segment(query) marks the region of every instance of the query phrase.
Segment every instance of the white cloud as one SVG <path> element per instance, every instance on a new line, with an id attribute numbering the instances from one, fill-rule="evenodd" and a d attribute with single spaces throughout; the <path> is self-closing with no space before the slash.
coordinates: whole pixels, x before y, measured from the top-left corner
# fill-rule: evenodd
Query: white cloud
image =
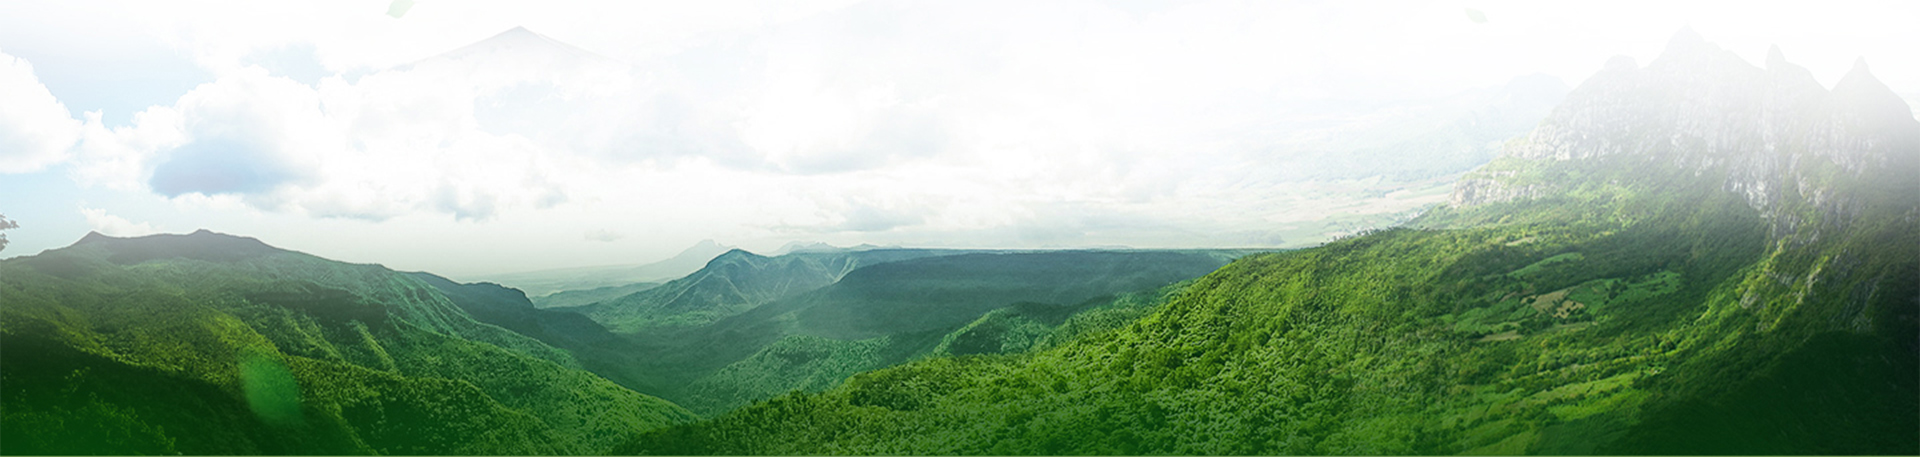
<path id="1" fill-rule="evenodd" d="M 509 41 L 364 76 L 353 82 L 332 76 L 311 87 L 253 66 L 233 71 L 182 96 L 175 104 L 138 113 L 130 126 L 111 128 L 89 122 L 80 176 L 87 182 L 125 189 L 146 189 L 166 196 L 233 196 L 259 210 L 299 212 L 314 216 L 380 220 L 414 212 L 441 212 L 463 220 L 487 220 L 502 206 L 550 207 L 568 199 L 554 171 L 581 156 L 608 154 L 606 143 L 581 142 L 619 129 L 604 119 L 621 117 L 632 80 L 623 66 L 567 54 L 565 49 L 527 49 L 528 42 Z M 545 108 L 539 116 L 525 112 L 482 123 L 489 111 L 517 111 Z"/>
<path id="2" fill-rule="evenodd" d="M 158 229 L 146 222 L 135 223 L 121 217 L 109 214 L 104 209 L 92 208 L 81 206 L 79 210 L 85 218 L 91 230 L 110 236 L 122 237 L 141 236 L 157 233 Z"/>
<path id="3" fill-rule="evenodd" d="M 17 173 L 34 172 L 67 159 L 72 145 L 77 141 L 82 124 L 73 118 L 65 106 L 51 94 L 35 75 L 32 65 L 28 61 L 0 52 L 0 101 L 0 141 L 0 173 Z"/>
<path id="4" fill-rule="evenodd" d="M 602 3 L 419 2 L 396 20 L 387 1 L 119 3 L 9 2 L 0 5 L 0 43 L 56 43 L 50 37 L 80 35 L 75 53 L 105 53 L 94 60 L 130 61 L 124 41 L 155 42 L 205 68 L 207 83 L 118 125 L 116 113 L 84 116 L 73 173 L 83 184 L 141 193 L 184 213 L 278 220 L 271 230 L 298 231 L 334 247 L 438 261 L 431 269 L 471 266 L 447 253 L 502 239 L 526 240 L 485 252 L 517 263 L 621 262 L 612 246 L 678 245 L 711 237 L 777 244 L 796 238 L 847 244 L 1094 245 L 1178 246 L 1295 243 L 1322 218 L 1396 215 L 1440 197 L 1410 194 L 1484 158 L 1489 144 L 1532 123 L 1521 115 L 1499 128 L 1472 130 L 1453 122 L 1532 109 L 1485 110 L 1500 94 L 1458 92 L 1541 71 L 1575 84 L 1615 53 L 1648 60 L 1682 23 L 1746 56 L 1779 41 L 1790 58 L 1836 75 L 1863 53 L 1896 90 L 1911 92 L 1920 65 L 1896 60 L 1913 29 L 1897 25 L 1912 4 L 1845 3 L 1831 8 L 1729 8 L 1708 2 L 1627 1 L 1581 6 L 1490 0 L 1473 5 L 1488 21 L 1469 21 L 1461 6 L 1420 2 L 1111 2 L 761 1 Z M 519 32 L 470 46 L 518 25 L 554 38 Z M 366 236 L 336 240 L 353 227 L 367 228 Z M 1813 62 L 1841 54 L 1834 66 Z"/>

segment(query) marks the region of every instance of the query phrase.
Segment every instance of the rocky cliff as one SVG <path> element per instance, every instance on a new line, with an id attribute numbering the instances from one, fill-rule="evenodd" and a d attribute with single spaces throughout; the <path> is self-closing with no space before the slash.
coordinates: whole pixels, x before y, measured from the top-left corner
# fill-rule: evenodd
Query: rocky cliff
<path id="1" fill-rule="evenodd" d="M 1644 68 L 1625 56 L 1612 58 L 1603 69 L 1578 87 L 1526 139 L 1509 144 L 1503 160 L 1559 162 L 1610 159 L 1640 167 L 1672 168 L 1720 177 L 1726 190 L 1738 193 L 1775 224 L 1776 237 L 1792 236 L 1813 220 L 1843 225 L 1860 214 L 1863 206 L 1890 182 L 1911 181 L 1920 173 L 1920 125 L 1908 104 L 1871 74 L 1863 58 L 1830 90 L 1821 86 L 1805 68 L 1787 62 L 1777 47 L 1770 50 L 1764 69 L 1702 39 L 1691 30 L 1683 30 L 1671 39 L 1663 53 Z M 1491 167 L 1463 178 L 1450 198 L 1453 206 L 1470 206 L 1550 195 L 1555 183 L 1513 181 L 1514 171 Z"/>

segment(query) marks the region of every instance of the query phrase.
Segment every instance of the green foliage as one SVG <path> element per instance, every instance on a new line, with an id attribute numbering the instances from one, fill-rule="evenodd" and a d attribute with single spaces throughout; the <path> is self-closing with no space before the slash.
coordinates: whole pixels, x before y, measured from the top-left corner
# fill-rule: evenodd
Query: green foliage
<path id="1" fill-rule="evenodd" d="M 949 350 L 955 338 L 993 347 L 995 352 L 1017 352 L 1056 340 L 1056 326 L 1085 333 L 1144 313 L 1126 308 L 1150 307 L 1153 300 L 1130 292 L 1158 287 L 1206 274 L 1243 251 L 1067 251 L 979 253 L 883 249 L 848 253 L 807 253 L 754 260 L 768 266 L 793 255 L 811 259 L 840 258 L 861 266 L 839 276 L 832 284 L 771 301 L 704 325 L 652 327 L 574 351 L 589 367 L 636 390 L 669 399 L 706 416 L 797 390 L 816 391 L 832 387 L 854 373 L 886 367 Z M 734 253 L 716 260 L 706 272 L 734 283 L 758 281 L 765 277 L 727 273 L 736 266 L 725 259 L 753 259 Z M 1070 315 L 1099 308 L 1108 322 L 1085 320 L 1066 325 Z M 995 331 L 1002 318 L 1020 328 L 1012 332 Z"/>
<path id="2" fill-rule="evenodd" d="M 1520 269 L 1507 273 L 1508 276 L 1525 279 L 1540 274 L 1542 271 L 1551 267 L 1560 266 L 1560 268 L 1568 268 L 1559 264 L 1565 264 L 1584 260 L 1584 256 L 1577 251 L 1553 256 L 1534 263 Z"/>
<path id="3" fill-rule="evenodd" d="M 19 227 L 17 222 L 7 219 L 4 215 L 0 215 L 0 231 L 17 228 Z M 4 251 L 4 250 L 8 243 L 8 241 L 5 234 L 0 233 L 0 251 Z"/>
<path id="4" fill-rule="evenodd" d="M 858 375 L 827 392 L 782 396 L 695 424 L 646 433 L 617 452 L 656 454 L 1114 454 L 1774 453 L 1787 452 L 1910 453 L 1920 449 L 1916 428 L 1915 296 L 1920 226 L 1892 211 L 1860 220 L 1814 244 L 1781 243 L 1747 202 L 1688 172 L 1652 173 L 1602 162 L 1531 164 L 1513 179 L 1560 183 L 1561 191 L 1538 199 L 1432 211 L 1409 228 L 1376 232 L 1312 249 L 1244 258 L 1200 279 L 1150 313 L 1113 330 L 1078 333 L 1067 341 L 1026 353 L 929 358 Z M 1035 319 L 1004 309 L 985 315 L 944 340 L 945 353 L 986 352 L 1033 338 Z M 1768 400 L 1784 392 L 1814 394 L 1809 400 Z"/>
<path id="5" fill-rule="evenodd" d="M 122 239 L 94 236 L 73 247 L 0 263 L 0 336 L 6 349 L 0 404 L 5 453 L 357 454 L 362 453 L 587 453 L 603 451 L 633 431 L 659 427 L 691 417 L 674 405 L 629 391 L 580 369 L 571 355 L 528 337 L 478 322 L 424 282 L 377 266 L 340 264 L 268 247 L 253 240 L 198 232 L 194 235 Z"/>
<path id="6" fill-rule="evenodd" d="M 1037 345 L 1041 339 L 1051 334 L 1052 328 L 1044 323 L 1023 315 L 1011 307 L 991 311 L 972 322 L 947 335 L 932 352 L 938 354 L 963 355 L 1017 353 Z"/>
<path id="7" fill-rule="evenodd" d="M 252 412 L 264 422 L 275 425 L 287 426 L 296 425 L 303 421 L 301 409 L 302 397 L 299 383 L 281 361 L 264 354 L 249 354 L 242 357 L 239 368 L 239 379 L 246 401 Z"/>
<path id="8" fill-rule="evenodd" d="M 682 404 L 692 410 L 705 414 L 718 414 L 758 399 L 768 398 L 791 391 L 819 391 L 832 387 L 856 373 L 886 366 L 890 362 L 898 363 L 899 354 L 888 354 L 890 349 L 898 350 L 892 338 L 885 337 L 848 341 L 804 335 L 788 335 L 747 358 L 727 365 L 713 373 L 695 380 L 686 388 L 687 394 Z"/>

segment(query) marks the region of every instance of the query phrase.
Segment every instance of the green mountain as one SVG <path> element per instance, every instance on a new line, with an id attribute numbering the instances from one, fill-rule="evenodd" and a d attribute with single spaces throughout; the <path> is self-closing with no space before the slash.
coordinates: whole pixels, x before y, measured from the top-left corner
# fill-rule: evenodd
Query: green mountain
<path id="1" fill-rule="evenodd" d="M 464 302 L 419 278 L 374 265 L 352 265 L 274 248 L 254 239 L 204 232 L 119 239 L 91 233 L 73 246 L 0 262 L 0 386 L 0 452 L 11 454 L 102 454 L 169 453 L 208 454 L 574 454 L 603 452 L 632 433 L 687 420 L 691 416 L 676 405 L 628 390 L 584 370 L 572 354 L 513 331 L 477 321 Z"/>
<path id="2" fill-rule="evenodd" d="M 775 257 L 766 257 L 743 250 L 734 249 L 715 257 L 704 267 L 686 276 L 652 288 L 591 305 L 565 309 L 586 315 L 618 332 L 629 333 L 645 329 L 690 327 L 704 325 L 742 312 L 773 300 L 824 287 L 861 266 L 928 256 L 959 254 L 966 251 L 910 249 L 851 251 L 822 250 L 797 252 Z"/>
<path id="3" fill-rule="evenodd" d="M 1911 110 L 1859 65 L 1830 91 L 1774 53 L 1760 69 L 1684 30 L 1645 68 L 1621 57 L 1574 90 L 1529 137 L 1510 143 L 1504 156 L 1460 181 L 1451 205 L 1430 211 L 1402 228 L 1349 237 L 1312 249 L 1245 257 L 1195 281 L 1126 326 L 1077 334 L 1064 343 L 1018 354 L 933 357 L 860 374 L 825 392 L 788 394 L 697 423 L 647 433 L 615 451 L 651 454 L 1776 454 L 1920 454 L 1920 179 L 1920 127 Z"/>

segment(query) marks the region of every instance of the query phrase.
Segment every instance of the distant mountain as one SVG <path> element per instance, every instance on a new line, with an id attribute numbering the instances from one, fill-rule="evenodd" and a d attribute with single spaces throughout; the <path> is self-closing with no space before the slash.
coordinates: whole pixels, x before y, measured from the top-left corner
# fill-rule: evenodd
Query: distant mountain
<path id="1" fill-rule="evenodd" d="M 580 60 L 593 60 L 605 58 L 591 52 L 575 46 L 557 41 L 523 27 L 517 26 L 489 38 L 443 54 L 437 57 L 449 59 L 461 59 L 481 57 L 492 54 L 511 53 L 547 56 L 564 56 Z"/>
<path id="2" fill-rule="evenodd" d="M 785 244 L 771 253 L 774 256 L 778 256 L 798 252 L 829 252 L 841 249 L 826 243 L 820 242 L 810 242 L 792 241 Z"/>
<path id="3" fill-rule="evenodd" d="M 698 271 L 656 287 L 591 305 L 565 309 L 586 315 L 616 331 L 630 333 L 645 328 L 698 326 L 737 314 L 769 301 L 816 289 L 837 281 L 844 275 L 862 266 L 921 257 L 958 254 L 966 251 L 918 250 L 836 250 L 806 251 L 774 257 L 763 256 L 735 248 L 714 258 Z"/>
<path id="4" fill-rule="evenodd" d="M 713 259 L 736 248 L 719 244 L 709 238 L 696 244 L 668 259 L 641 266 L 633 270 L 633 276 L 649 278 L 654 281 L 663 281 L 683 277 L 706 266 Z"/>
<path id="5" fill-rule="evenodd" d="M 525 291 L 540 307 L 579 306 L 580 294 L 551 300 L 540 299 L 561 291 L 581 291 L 610 288 L 629 288 L 628 294 L 644 288 L 636 285 L 641 283 L 662 282 L 682 277 L 700 269 L 717 256 L 735 248 L 719 244 L 712 240 L 703 240 L 670 258 L 647 264 L 553 269 L 475 277 L 471 280 L 497 283 Z"/>
<path id="6" fill-rule="evenodd" d="M 1019 303 L 1036 303 L 1065 306 L 1116 293 L 1147 290 L 1204 275 L 1234 258 L 1207 251 L 1055 251 L 1047 252 L 980 253 L 892 262 L 854 270 L 835 284 L 756 313 L 778 310 L 790 315 L 798 332 L 835 339 L 862 339 L 886 335 L 950 329 L 966 323 L 991 310 Z"/>
<path id="7" fill-rule="evenodd" d="M 821 242 L 790 241 L 774 251 L 769 255 L 778 256 L 793 253 L 824 253 L 843 252 L 864 251 L 882 249 L 900 249 L 900 246 L 881 246 L 865 243 L 849 247 L 839 247 Z"/>
<path id="8" fill-rule="evenodd" d="M 427 65 L 476 65 L 483 67 L 501 63 L 513 62 L 547 71 L 561 72 L 577 71 L 586 66 L 620 66 L 612 60 L 578 47 L 558 41 L 522 27 L 515 27 L 478 42 L 398 68 L 405 70 Z"/>
<path id="9" fill-rule="evenodd" d="M 538 297 L 531 298 L 531 303 L 537 308 L 557 308 L 583 306 L 617 298 L 660 286 L 662 282 L 641 282 L 617 286 L 610 286 L 577 290 L 565 290 Z"/>
<path id="10" fill-rule="evenodd" d="M 1805 68 L 1787 62 L 1776 46 L 1770 50 L 1765 68 L 1758 68 L 1688 31 L 1675 36 L 1661 56 L 1642 69 L 1626 57 L 1617 57 L 1576 91 L 1523 142 L 1513 148 L 1506 163 L 1485 167 L 1461 183 L 1453 198 L 1454 205 L 1471 205 L 1525 198 L 1555 191 L 1554 181 L 1520 182 L 1505 177 L 1517 174 L 1516 164 L 1580 160 L 1642 161 L 1644 167 L 1716 174 L 1727 188 L 1740 193 L 1777 224 L 1794 225 L 1805 220 L 1780 212 L 1787 207 L 1810 203 L 1808 210 L 1833 213 L 1859 196 L 1824 197 L 1858 183 L 1875 183 L 1879 174 L 1904 170 L 1920 152 L 1920 133 L 1910 107 L 1870 73 L 1863 59 L 1829 91 L 1822 88 Z M 1583 181 L 1561 181 L 1578 186 Z"/>
<path id="11" fill-rule="evenodd" d="M 1533 132 L 1460 181 L 1450 205 L 1426 212 L 1403 228 L 1358 234 L 1315 248 L 1242 258 L 1201 278 L 1131 323 L 1031 352 L 995 357 L 931 357 L 853 376 L 825 392 L 782 396 L 700 422 L 644 434 L 615 452 L 655 454 L 1483 454 L 1920 454 L 1920 207 L 1920 119 L 1860 64 L 1829 91 L 1775 52 L 1760 69 L 1688 32 L 1679 33 L 1647 67 L 1619 57 L 1570 93 Z M 1042 333 L 1023 320 L 986 316 L 943 340 L 944 354 L 966 354 Z M 973 331 L 1017 336 L 962 341 Z"/>
<path id="12" fill-rule="evenodd" d="M 0 360 L 1 451 L 8 454 L 133 453 L 239 454 L 561 454 L 603 452 L 633 430 L 656 428 L 690 417 L 674 404 L 630 391 L 586 371 L 572 354 L 518 333 L 481 322 L 432 284 L 379 266 L 347 264 L 274 248 L 258 240 L 203 231 L 122 239 L 91 233 L 72 246 L 0 262 L 0 336 L 7 353 Z"/>

